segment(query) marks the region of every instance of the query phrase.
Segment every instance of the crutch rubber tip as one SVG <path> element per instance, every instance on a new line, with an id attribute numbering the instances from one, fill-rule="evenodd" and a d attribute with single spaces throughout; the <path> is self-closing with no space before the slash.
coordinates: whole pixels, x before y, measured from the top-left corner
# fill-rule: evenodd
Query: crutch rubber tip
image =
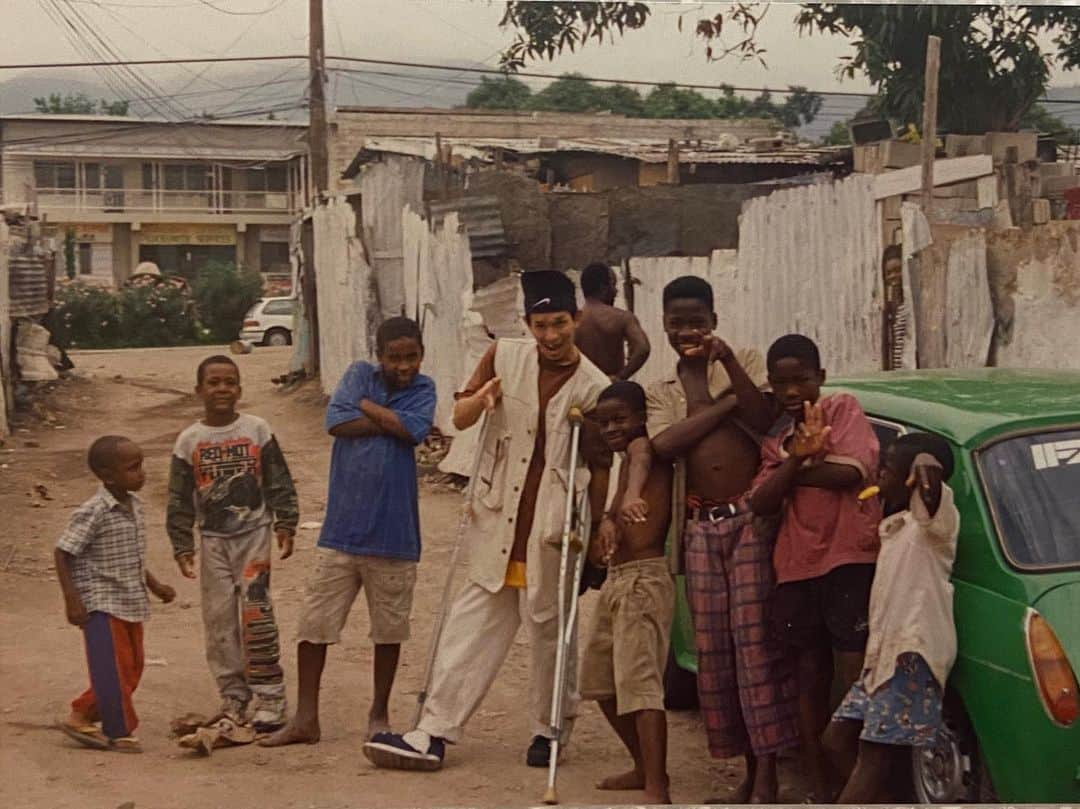
<path id="1" fill-rule="evenodd" d="M 583 410 L 577 405 L 570 407 L 567 416 L 568 421 L 572 424 L 581 424 L 584 419 Z"/>
<path id="2" fill-rule="evenodd" d="M 557 805 L 559 801 L 556 788 L 553 786 L 547 788 L 543 798 L 543 802 L 548 805 Z"/>

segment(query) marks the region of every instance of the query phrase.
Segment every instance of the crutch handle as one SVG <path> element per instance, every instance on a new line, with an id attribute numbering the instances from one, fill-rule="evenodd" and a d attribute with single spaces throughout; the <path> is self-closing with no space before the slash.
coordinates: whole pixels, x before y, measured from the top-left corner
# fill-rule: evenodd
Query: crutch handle
<path id="1" fill-rule="evenodd" d="M 584 419 L 584 415 L 581 407 L 575 405 L 570 407 L 567 416 L 568 421 L 573 425 L 579 425 L 583 423 Z"/>

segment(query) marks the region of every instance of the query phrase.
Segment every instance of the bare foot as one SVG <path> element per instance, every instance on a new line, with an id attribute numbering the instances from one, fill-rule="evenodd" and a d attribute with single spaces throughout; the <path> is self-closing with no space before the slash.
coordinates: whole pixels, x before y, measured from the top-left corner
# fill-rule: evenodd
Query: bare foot
<path id="1" fill-rule="evenodd" d="M 319 742 L 321 735 L 320 727 L 317 722 L 298 721 L 295 716 L 285 727 L 258 742 L 261 747 L 277 747 L 295 744 L 314 744 Z"/>
<path id="2" fill-rule="evenodd" d="M 596 788 L 600 790 L 617 791 L 624 791 L 641 790 L 645 789 L 645 775 L 637 770 L 632 770 L 621 774 L 607 777 L 597 784 Z"/>
<path id="3" fill-rule="evenodd" d="M 645 790 L 644 795 L 644 805 L 662 805 L 671 804 L 670 794 L 666 788 L 658 791 Z"/>
<path id="4" fill-rule="evenodd" d="M 778 781 L 774 758 L 772 766 L 767 766 L 763 763 L 759 762 L 754 775 L 752 789 L 749 796 L 748 802 L 752 804 L 772 804 L 777 802 L 778 796 Z"/>

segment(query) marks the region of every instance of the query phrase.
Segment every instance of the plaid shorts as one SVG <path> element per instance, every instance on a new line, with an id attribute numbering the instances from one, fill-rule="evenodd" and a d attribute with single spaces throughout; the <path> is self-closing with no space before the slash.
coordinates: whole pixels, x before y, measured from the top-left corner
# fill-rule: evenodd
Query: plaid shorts
<path id="1" fill-rule="evenodd" d="M 833 718 L 859 721 L 863 723 L 860 739 L 873 743 L 917 747 L 932 746 L 942 723 L 942 690 L 922 656 L 916 653 L 904 653 L 898 657 L 894 675 L 871 694 L 866 693 L 862 678 L 854 684 L 835 713 Z"/>

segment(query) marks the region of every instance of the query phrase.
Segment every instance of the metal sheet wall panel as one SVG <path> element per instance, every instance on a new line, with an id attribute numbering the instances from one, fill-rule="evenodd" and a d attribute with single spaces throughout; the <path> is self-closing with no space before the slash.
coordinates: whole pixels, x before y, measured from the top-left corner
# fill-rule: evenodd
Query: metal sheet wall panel
<path id="1" fill-rule="evenodd" d="M 48 284 L 48 271 L 44 257 L 30 254 L 9 253 L 8 264 L 10 304 L 10 317 L 31 317 L 45 314 L 49 310 Z"/>
<path id="2" fill-rule="evenodd" d="M 314 264 L 318 277 L 317 301 L 319 324 L 320 376 L 324 393 L 332 393 L 349 365 L 356 360 L 373 361 L 375 356 L 373 337 L 376 319 L 374 309 L 374 271 L 366 261 L 360 241 L 354 236 L 356 221 L 354 209 L 339 197 L 325 206 L 317 207 L 312 214 L 314 231 Z"/>
<path id="3" fill-rule="evenodd" d="M 842 181 L 788 189 L 746 202 L 742 209 L 739 253 L 733 279 L 716 298 L 721 323 L 731 324 L 722 331 L 734 342 L 766 350 L 774 339 L 789 332 L 803 333 L 818 343 L 825 367 L 834 374 L 876 370 L 880 367 L 882 284 L 880 266 L 882 247 L 880 213 L 873 197 L 873 176 L 855 175 Z"/>

